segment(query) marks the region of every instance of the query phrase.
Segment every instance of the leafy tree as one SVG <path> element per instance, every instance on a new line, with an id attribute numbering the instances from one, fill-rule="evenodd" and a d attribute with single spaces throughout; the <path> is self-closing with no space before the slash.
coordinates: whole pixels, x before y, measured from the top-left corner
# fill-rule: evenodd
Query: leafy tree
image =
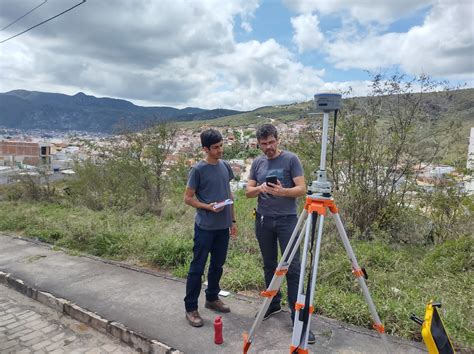
<path id="1" fill-rule="evenodd" d="M 399 237 L 400 232 L 404 232 L 404 220 L 407 215 L 406 210 L 419 202 L 419 193 L 416 183 L 418 167 L 441 161 L 455 129 L 446 129 L 446 125 L 439 122 L 439 116 L 425 100 L 425 93 L 441 88 L 437 98 L 445 107 L 451 103 L 451 95 L 446 83 L 433 82 L 427 75 L 409 79 L 403 75 L 395 75 L 385 79 L 381 74 L 372 77 L 371 90 L 367 98 L 355 98 L 348 92 L 349 98 L 345 99 L 338 119 L 335 140 L 334 163 L 327 162 L 328 176 L 332 176 L 333 180 L 334 193 L 345 214 L 350 230 L 367 238 L 372 238 L 374 229 L 386 230 L 394 238 Z M 310 157 L 314 162 L 306 163 L 306 170 L 317 170 L 319 165 L 319 131 L 314 129 L 303 132 L 299 142 L 294 147 L 304 161 Z M 328 161 L 331 157 L 331 146 L 328 150 Z M 457 122 L 450 122 L 451 126 L 455 126 Z"/>
<path id="2" fill-rule="evenodd" d="M 465 193 L 455 181 L 449 179 L 435 185 L 433 189 L 420 194 L 420 202 L 418 206 L 423 214 L 427 216 L 430 226 L 430 231 L 426 236 L 428 243 L 440 243 L 448 239 L 471 234 L 471 236 L 474 229 L 474 222 L 471 217 L 474 212 L 474 199 Z"/>
<path id="3" fill-rule="evenodd" d="M 51 173 L 49 165 L 40 165 L 37 170 L 29 172 L 25 171 L 18 173 L 13 176 L 13 183 L 8 190 L 8 198 L 12 200 L 24 199 L 34 201 L 44 201 L 51 202 L 57 195 L 57 191 L 51 180 L 50 175 Z"/>
<path id="4" fill-rule="evenodd" d="M 225 146 L 224 150 L 224 154 L 223 158 L 226 160 L 237 159 L 244 159 L 258 156 L 261 153 L 259 149 L 251 148 L 242 143 L 238 141 L 234 141 L 230 146 Z"/>
<path id="5" fill-rule="evenodd" d="M 89 149 L 95 153 L 96 157 L 76 165 L 77 178 L 72 184 L 75 197 L 82 198 L 86 205 L 94 209 L 101 209 L 109 207 L 120 209 L 128 209 L 134 207 L 138 207 L 145 211 L 150 211 L 157 214 L 161 213 L 161 204 L 168 181 L 166 160 L 170 153 L 171 146 L 173 145 L 177 130 L 176 126 L 170 124 L 160 123 L 138 132 L 122 129 L 122 133 L 114 138 L 112 142 L 105 144 L 89 143 Z"/>
<path id="6" fill-rule="evenodd" d="M 197 153 L 195 157 L 194 155 L 190 156 L 179 155 L 177 162 L 173 166 L 173 167 L 169 172 L 169 178 L 171 186 L 175 189 L 180 196 L 181 196 L 187 183 L 189 173 L 191 166 L 189 162 L 189 158 L 194 159 L 197 157 Z"/>

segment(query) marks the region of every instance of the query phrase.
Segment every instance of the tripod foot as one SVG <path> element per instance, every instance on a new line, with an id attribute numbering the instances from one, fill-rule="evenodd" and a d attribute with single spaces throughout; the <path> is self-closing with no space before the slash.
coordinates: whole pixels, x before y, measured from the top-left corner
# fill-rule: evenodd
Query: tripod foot
<path id="1" fill-rule="evenodd" d="M 383 324 L 379 323 L 380 324 L 374 323 L 373 326 L 373 328 L 379 332 L 381 334 L 385 333 L 385 330 Z"/>
<path id="2" fill-rule="evenodd" d="M 243 347 L 243 354 L 246 354 L 248 351 L 251 344 L 251 342 L 249 340 L 248 332 L 244 332 L 243 335 L 244 342 Z"/>
<path id="3" fill-rule="evenodd" d="M 307 354 L 310 352 L 306 349 L 304 349 L 297 347 L 291 346 L 290 349 L 290 353 L 293 354 Z"/>

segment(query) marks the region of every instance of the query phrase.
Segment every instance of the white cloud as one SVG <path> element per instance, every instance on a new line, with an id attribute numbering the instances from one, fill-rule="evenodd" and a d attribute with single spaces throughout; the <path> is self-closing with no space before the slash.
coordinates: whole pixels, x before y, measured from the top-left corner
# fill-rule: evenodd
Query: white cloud
<path id="1" fill-rule="evenodd" d="M 241 21 L 241 27 L 244 31 L 248 33 L 252 32 L 253 29 L 251 23 L 254 18 L 254 14 L 257 9 L 260 5 L 258 0 L 252 0 L 254 1 L 243 2 L 242 6 L 246 6 L 245 7 L 241 9 L 240 15 Z"/>
<path id="2" fill-rule="evenodd" d="M 370 69 L 375 70 L 392 66 L 399 66 L 407 73 L 416 75 L 423 72 L 434 76 L 454 79 L 473 78 L 474 72 L 474 24 L 472 4 L 467 1 L 454 4 L 442 2 L 433 7 L 422 25 L 413 27 L 407 33 L 389 33 L 381 35 L 373 34 L 361 39 L 347 38 L 338 39 L 330 44 L 327 51 L 328 58 L 337 68 L 348 69 Z"/>
<path id="3" fill-rule="evenodd" d="M 327 45 L 326 51 L 329 61 L 333 63 L 337 68 L 344 69 L 377 69 L 385 67 L 389 67 L 398 64 L 402 58 L 402 53 L 399 51 L 403 43 L 403 38 L 401 34 L 391 33 L 380 36 L 375 36 L 367 37 L 357 41 L 346 40 L 338 40 Z"/>
<path id="4" fill-rule="evenodd" d="M 91 94 L 113 96 L 153 103 L 182 106 L 193 103 L 209 107 L 209 98 L 214 96 L 213 90 L 236 89 L 237 85 L 242 85 L 242 91 L 258 92 L 258 75 L 262 76 L 263 86 L 276 79 L 264 76 L 279 76 L 278 69 L 260 64 L 266 58 L 258 57 L 259 47 L 265 48 L 264 44 L 256 42 L 256 53 L 250 53 L 250 58 L 243 58 L 250 72 L 257 71 L 249 76 L 243 67 L 238 76 L 232 72 L 236 69 L 231 66 L 221 68 L 215 67 L 224 58 L 230 58 L 229 52 L 240 57 L 239 48 L 233 36 L 235 18 L 240 16 L 243 27 L 251 31 L 250 20 L 258 6 L 258 1 L 239 0 L 222 2 L 217 0 L 202 1 L 170 0 L 155 2 L 141 0 L 120 2 L 110 1 L 90 1 L 75 10 L 31 32 L 0 46 L 0 91 L 21 88 L 37 90 L 59 90 L 69 94 L 81 89 Z M 33 1 L 18 2 L 11 0 L 0 3 L 0 23 L 6 23 L 32 7 Z M 27 27 L 63 10 L 73 2 L 50 2 L 30 15 L 22 26 Z M 234 98 L 228 101 L 229 107 L 245 108 L 241 102 L 246 102 L 255 108 L 252 98 L 243 99 L 236 95 L 228 95 Z M 238 84 L 226 83 L 224 89 L 222 83 L 226 80 L 232 80 Z M 288 55 L 281 50 L 273 55 Z M 19 28 L 12 28 L 12 32 L 4 35 L 17 32 Z M 212 99 L 213 104 L 225 105 Z M 242 64 L 234 57 L 237 66 Z M 295 59 L 283 58 L 290 62 Z"/>
<path id="5" fill-rule="evenodd" d="M 367 24 L 371 22 L 386 24 L 390 23 L 400 18 L 429 5 L 437 1 L 435 0 L 371 0 L 360 1 L 348 0 L 283 0 L 287 7 L 299 13 L 319 12 L 323 15 L 338 13 L 337 14 L 345 13 L 352 18 L 363 24 Z"/>
<path id="6" fill-rule="evenodd" d="M 350 81 L 329 84 L 324 80 L 325 70 L 316 66 L 304 65 L 299 61 L 298 53 L 293 53 L 274 39 L 238 42 L 234 36 L 237 24 L 250 34 L 255 14 L 259 4 L 259 0 L 207 1 L 169 0 L 156 1 L 140 0 L 121 1 L 103 0 L 88 2 L 74 10 L 26 34 L 0 45 L 0 92 L 20 88 L 42 91 L 53 91 L 73 94 L 80 90 L 93 95 L 118 97 L 155 105 L 189 106 L 251 109 L 266 105 L 309 100 L 316 91 L 328 89 L 346 89 L 351 84 L 357 94 L 364 94 L 367 86 L 364 81 Z M 373 22 L 382 15 L 385 21 L 410 13 L 426 5 L 428 1 L 414 3 L 391 1 L 373 3 L 359 2 L 351 7 L 349 1 L 320 1 L 292 2 L 304 12 L 291 20 L 295 33 L 293 39 L 300 52 L 320 49 L 323 42 L 329 62 L 342 69 L 361 68 L 373 69 L 398 65 L 409 72 L 418 73 L 422 70 L 428 73 L 457 76 L 472 72 L 472 14 L 467 0 L 449 5 L 442 3 L 435 5 L 422 26 L 415 27 L 406 33 L 381 34 L 376 29 L 364 37 L 358 31 L 361 23 Z M 0 32 L 2 39 L 78 3 L 73 0 L 62 0 L 48 3 L 6 31 Z M 36 0 L 1 0 L 0 5 L 0 25 L 5 24 L 38 4 Z M 323 14 L 336 14 L 336 10 L 350 15 L 342 18 L 343 26 L 336 33 L 322 33 L 319 22 Z"/>
<path id="7" fill-rule="evenodd" d="M 263 42 L 257 41 L 237 43 L 233 36 L 235 16 L 241 16 L 244 22 L 250 18 L 258 3 L 241 0 L 230 2 L 211 1 L 207 2 L 169 1 L 165 7 L 161 2 L 87 2 L 82 12 L 58 22 L 53 26 L 19 37 L 20 41 L 9 41 L 0 47 L 0 92 L 19 88 L 47 91 L 58 91 L 71 94 L 81 90 L 89 94 L 118 97 L 155 105 L 169 105 L 178 107 L 193 106 L 208 108 L 222 107 L 247 110 L 270 104 L 308 99 L 316 88 L 324 83 L 321 78 L 325 71 L 302 65 L 290 51 L 272 39 Z M 113 6 L 115 16 L 108 16 Z M 57 9 L 49 9 L 54 13 Z"/>
<path id="8" fill-rule="evenodd" d="M 324 41 L 324 36 L 319 27 L 319 20 L 317 15 L 311 14 L 304 14 L 297 17 L 292 18 L 291 21 L 294 31 L 293 41 L 297 44 L 300 53 L 304 52 L 308 50 L 318 50 L 323 45 Z"/>
<path id="9" fill-rule="evenodd" d="M 250 23 L 251 22 L 242 22 L 241 27 L 245 32 L 250 33 L 252 31 L 252 27 Z"/>
<path id="10" fill-rule="evenodd" d="M 217 107 L 220 101 L 225 106 L 240 109 L 256 108 L 263 105 L 286 103 L 290 101 L 307 100 L 315 90 L 323 84 L 321 77 L 325 72 L 321 70 L 316 70 L 298 63 L 293 56 L 287 49 L 272 39 L 265 42 L 252 41 L 237 44 L 233 52 L 214 58 L 208 58 L 205 65 L 201 66 L 201 72 L 214 84 L 205 88 L 191 102 L 197 101 L 196 103 L 205 99 L 210 107 Z"/>
<path id="11" fill-rule="evenodd" d="M 462 1 L 455 5 L 451 3 L 443 2 L 434 7 L 426 19 L 423 25 L 412 28 L 407 34 L 402 49 L 403 57 L 401 62 L 402 66 L 407 72 L 416 73 L 423 71 L 433 75 L 456 78 L 462 78 L 468 76 L 474 79 L 474 4 L 470 1 Z"/>

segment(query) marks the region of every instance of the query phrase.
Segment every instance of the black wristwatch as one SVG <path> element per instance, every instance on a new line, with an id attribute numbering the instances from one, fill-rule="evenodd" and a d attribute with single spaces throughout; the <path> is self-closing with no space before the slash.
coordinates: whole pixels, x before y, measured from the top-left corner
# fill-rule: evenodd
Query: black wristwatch
<path id="1" fill-rule="evenodd" d="M 232 223 L 236 223 L 236 220 L 232 220 Z"/>

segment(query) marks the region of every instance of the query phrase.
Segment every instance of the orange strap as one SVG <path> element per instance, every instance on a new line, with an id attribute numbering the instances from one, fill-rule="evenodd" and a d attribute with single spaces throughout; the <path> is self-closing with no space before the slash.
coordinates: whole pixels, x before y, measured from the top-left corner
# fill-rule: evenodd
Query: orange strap
<path id="1" fill-rule="evenodd" d="M 286 275 L 288 271 L 288 269 L 280 269 L 282 270 L 277 270 L 275 271 L 275 275 L 280 276 Z"/>
<path id="2" fill-rule="evenodd" d="M 382 334 L 385 333 L 384 327 L 383 324 L 379 323 L 381 324 L 374 323 L 373 326 L 373 328 L 377 330 L 378 332 Z"/>
<path id="3" fill-rule="evenodd" d="M 276 290 L 266 290 L 264 291 L 263 291 L 259 294 L 263 297 L 272 297 L 277 296 L 275 295 L 279 292 Z"/>

